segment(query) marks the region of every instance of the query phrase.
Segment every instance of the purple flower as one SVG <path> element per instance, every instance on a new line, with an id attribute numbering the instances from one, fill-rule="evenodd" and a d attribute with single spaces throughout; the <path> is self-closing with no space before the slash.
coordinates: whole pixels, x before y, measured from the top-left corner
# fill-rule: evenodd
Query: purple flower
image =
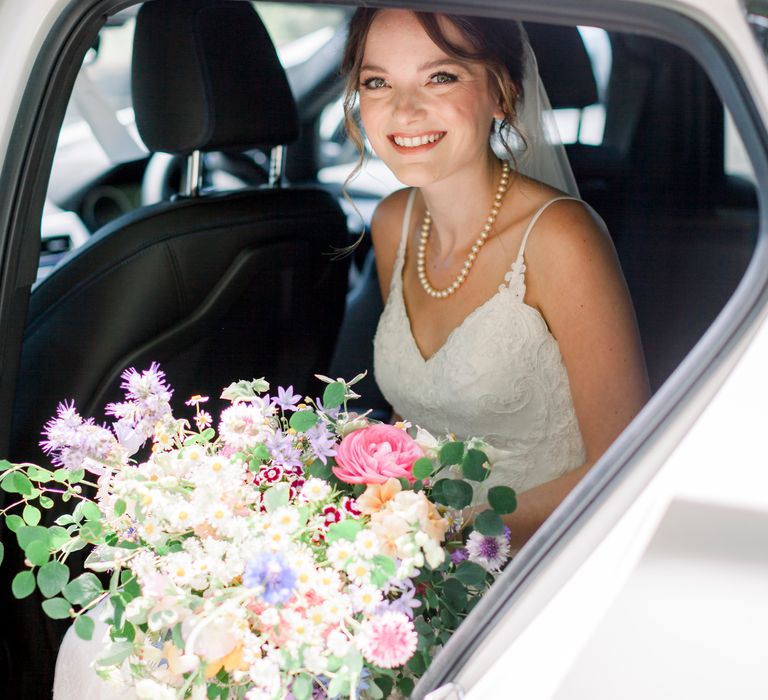
<path id="1" fill-rule="evenodd" d="M 301 400 L 301 395 L 297 394 L 293 394 L 293 387 L 291 384 L 286 390 L 282 387 L 278 387 L 278 396 L 272 398 L 272 402 L 284 411 L 292 410 L 296 410 L 298 404 Z"/>
<path id="2" fill-rule="evenodd" d="M 265 444 L 275 462 L 285 468 L 302 467 L 301 455 L 299 451 L 295 446 L 291 437 L 278 429 L 273 435 L 268 435 L 265 440 Z"/>
<path id="3" fill-rule="evenodd" d="M 421 602 L 415 599 L 416 589 L 411 579 L 401 579 L 390 580 L 385 590 L 385 594 L 401 593 L 398 597 L 393 600 L 385 600 L 376 607 L 375 614 L 380 615 L 389 611 L 403 613 L 411 619 L 414 617 L 414 609 L 421 606 Z"/>
<path id="4" fill-rule="evenodd" d="M 450 557 L 453 564 L 456 565 L 460 564 L 463 561 L 467 560 L 469 557 L 467 550 L 463 548 L 458 549 L 454 550 L 450 553 Z"/>
<path id="5" fill-rule="evenodd" d="M 314 454 L 323 464 L 327 464 L 327 458 L 336 454 L 336 443 L 335 438 L 328 429 L 325 423 L 321 422 L 307 430 L 305 434 L 310 443 Z"/>
<path id="6" fill-rule="evenodd" d="M 321 398 L 315 398 L 315 404 L 318 412 L 323 413 L 333 420 L 337 419 L 342 407 L 330 408 L 328 409 L 324 408 Z"/>
<path id="7" fill-rule="evenodd" d="M 489 571 L 499 571 L 509 557 L 509 543 L 506 535 L 498 536 L 485 536 L 474 530 L 468 538 L 466 546 L 470 561 L 472 561 L 482 566 Z"/>
<path id="8" fill-rule="evenodd" d="M 296 582 L 296 574 L 290 566 L 284 556 L 280 553 L 261 552 L 255 555 L 246 566 L 243 578 L 243 583 L 246 587 L 258 589 L 258 594 L 268 605 L 276 605 L 284 603 L 291 598 Z"/>
<path id="9" fill-rule="evenodd" d="M 104 426 L 98 425 L 91 419 L 83 420 L 74 407 L 74 402 L 62 402 L 57 409 L 57 415 L 48 422 L 44 428 L 43 434 L 45 438 L 40 444 L 44 452 L 50 455 L 53 464 L 73 471 L 81 468 L 85 468 L 95 473 L 101 473 L 104 469 L 98 465 L 117 463 L 123 457 L 122 450 L 111 431 Z"/>

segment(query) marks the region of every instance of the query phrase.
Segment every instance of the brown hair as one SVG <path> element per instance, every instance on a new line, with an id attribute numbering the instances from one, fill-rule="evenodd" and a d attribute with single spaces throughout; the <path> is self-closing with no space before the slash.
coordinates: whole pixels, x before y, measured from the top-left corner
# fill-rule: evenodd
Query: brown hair
<path id="1" fill-rule="evenodd" d="M 500 107 L 505 117 L 498 125 L 497 135 L 513 162 L 514 154 L 504 135 L 508 126 L 514 125 L 517 107 L 523 100 L 524 46 L 519 23 L 489 18 L 458 15 L 438 15 L 433 13 L 414 11 L 416 17 L 431 40 L 450 57 L 454 59 L 476 61 L 483 64 L 498 91 Z M 362 135 L 354 115 L 354 104 L 358 92 L 359 78 L 365 44 L 370 27 L 378 9 L 361 7 L 357 9 L 350 21 L 347 41 L 341 67 L 342 72 L 347 78 L 343 102 L 345 119 L 345 127 L 350 138 L 360 152 L 360 159 L 347 181 L 354 177 L 362 165 L 364 154 L 364 147 Z M 443 16 L 460 32 L 471 48 L 456 45 L 448 39 L 438 19 Z"/>

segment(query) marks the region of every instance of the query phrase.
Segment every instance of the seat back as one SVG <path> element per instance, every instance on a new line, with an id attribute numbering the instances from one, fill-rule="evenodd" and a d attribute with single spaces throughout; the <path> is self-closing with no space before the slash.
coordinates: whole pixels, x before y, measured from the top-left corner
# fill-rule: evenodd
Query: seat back
<path id="1" fill-rule="evenodd" d="M 326 373 L 343 314 L 348 272 L 347 260 L 333 260 L 331 253 L 347 243 L 346 220 L 335 198 L 321 189 L 281 187 L 184 197 L 140 209 L 111 222 L 60 264 L 33 290 L 25 335 L 14 415 L 11 455 L 14 459 L 40 460 L 40 430 L 62 399 L 74 399 L 82 414 L 98 416 L 105 403 L 119 398 L 120 373 L 128 366 L 145 367 L 157 360 L 174 388 L 176 409 L 194 392 L 217 398 L 230 381 L 265 376 L 274 384 L 290 384 L 304 394 L 317 388 L 314 372 Z M 265 28 L 250 4 L 225 0 L 166 0 L 145 4 L 137 17 L 133 62 L 133 88 L 137 127 L 150 150 L 184 155 L 193 151 L 270 147 L 296 138 L 299 124 L 291 92 Z"/>

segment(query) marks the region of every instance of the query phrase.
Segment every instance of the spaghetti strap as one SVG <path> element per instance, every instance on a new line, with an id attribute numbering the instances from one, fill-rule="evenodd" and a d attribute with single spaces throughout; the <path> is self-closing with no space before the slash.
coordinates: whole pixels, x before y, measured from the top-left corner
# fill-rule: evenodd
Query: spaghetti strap
<path id="1" fill-rule="evenodd" d="M 523 236 L 522 240 L 516 260 L 517 263 L 521 262 L 524 257 L 524 251 L 528 238 L 539 218 L 550 205 L 558 201 L 567 200 L 584 201 L 576 197 L 563 195 L 552 198 L 546 202 L 535 212 L 530 221 Z"/>
<path id="2" fill-rule="evenodd" d="M 402 275 L 402 270 L 404 262 L 404 255 L 410 227 L 410 221 L 413 209 L 417 188 L 412 188 L 408 197 L 404 213 L 400 241 L 393 269 L 393 273 L 390 285 L 390 290 L 394 289 L 394 285 L 400 282 Z"/>

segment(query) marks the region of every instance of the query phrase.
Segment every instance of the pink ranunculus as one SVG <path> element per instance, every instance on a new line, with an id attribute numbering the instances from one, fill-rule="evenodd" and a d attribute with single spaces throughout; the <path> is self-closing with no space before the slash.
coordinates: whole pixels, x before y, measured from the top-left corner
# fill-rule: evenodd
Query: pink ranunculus
<path id="1" fill-rule="evenodd" d="M 387 479 L 404 477 L 412 484 L 415 480 L 412 473 L 413 462 L 425 455 L 417 444 L 404 430 L 385 424 L 375 424 L 350 433 L 339 444 L 335 457 L 337 466 L 332 469 L 337 478 L 347 483 L 380 484 L 385 483 Z"/>

